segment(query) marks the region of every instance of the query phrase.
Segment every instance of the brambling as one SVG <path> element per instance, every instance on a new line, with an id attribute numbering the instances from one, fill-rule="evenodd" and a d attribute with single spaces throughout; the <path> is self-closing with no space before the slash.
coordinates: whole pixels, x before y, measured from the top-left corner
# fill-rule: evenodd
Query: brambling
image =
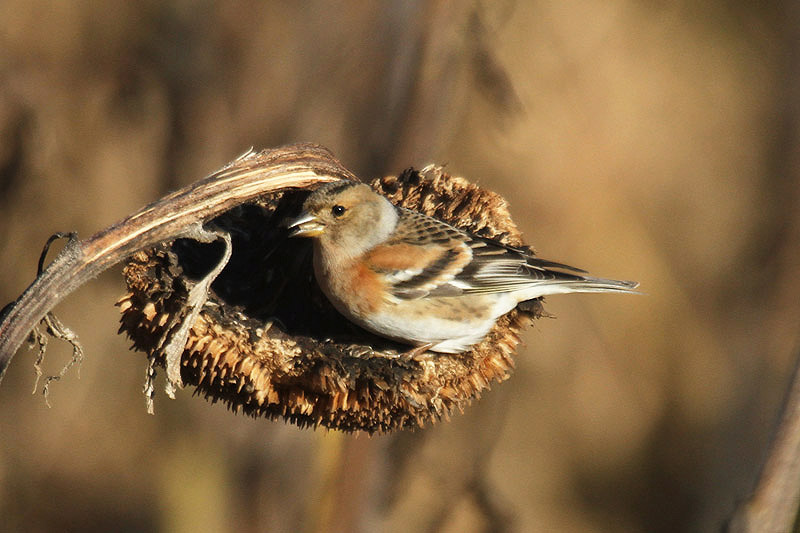
<path id="1" fill-rule="evenodd" d="M 318 188 L 304 201 L 302 214 L 288 223 L 292 237 L 312 237 L 314 241 L 313 263 L 317 283 L 335 308 L 352 322 L 380 336 L 414 346 L 414 355 L 427 351 L 457 353 L 467 350 L 486 336 L 498 318 L 516 307 L 519 303 L 552 294 L 580 292 L 634 292 L 639 283 L 587 277 L 584 270 L 534 257 L 529 251 L 504 245 L 496 241 L 472 235 L 437 219 L 396 206 L 365 184 L 356 182 L 334 182 Z"/>

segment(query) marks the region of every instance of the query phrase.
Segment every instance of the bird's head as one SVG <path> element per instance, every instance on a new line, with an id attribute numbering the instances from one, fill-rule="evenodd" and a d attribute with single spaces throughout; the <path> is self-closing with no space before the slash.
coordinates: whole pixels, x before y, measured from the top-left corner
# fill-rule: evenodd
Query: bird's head
<path id="1" fill-rule="evenodd" d="M 314 192 L 305 200 L 301 214 L 288 223 L 291 237 L 308 237 L 315 238 L 321 247 L 327 252 L 354 256 L 363 253 L 387 238 L 395 228 L 398 217 L 396 208 L 383 196 L 375 192 L 367 184 L 348 181 L 326 184 Z"/>

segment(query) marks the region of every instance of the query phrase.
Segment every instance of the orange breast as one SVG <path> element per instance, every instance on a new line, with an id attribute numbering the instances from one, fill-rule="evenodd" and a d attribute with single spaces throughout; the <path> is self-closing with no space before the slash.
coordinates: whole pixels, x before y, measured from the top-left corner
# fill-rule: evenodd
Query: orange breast
<path id="1" fill-rule="evenodd" d="M 383 295 L 383 288 L 380 277 L 376 273 L 359 261 L 343 269 L 342 274 L 330 287 L 335 298 L 339 300 L 339 304 L 355 316 L 364 317 L 376 312 L 384 302 Z"/>

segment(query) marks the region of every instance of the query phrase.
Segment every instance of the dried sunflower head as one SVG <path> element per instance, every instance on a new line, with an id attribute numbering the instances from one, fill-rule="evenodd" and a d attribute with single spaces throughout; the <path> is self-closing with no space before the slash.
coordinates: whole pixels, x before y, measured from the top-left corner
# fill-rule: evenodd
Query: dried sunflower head
<path id="1" fill-rule="evenodd" d="M 321 426 L 349 431 L 383 432 L 399 428 L 418 427 L 449 415 L 455 408 L 461 410 L 493 382 L 507 379 L 513 366 L 512 356 L 522 324 L 542 314 L 541 301 L 533 300 L 501 317 L 485 339 L 465 353 L 437 354 L 414 361 L 396 357 L 408 348 L 371 334 L 345 320 L 331 305 L 313 280 L 311 243 L 289 237 L 282 221 L 298 212 L 309 190 L 282 190 L 228 211 L 214 220 L 215 225 L 227 231 L 233 239 L 233 256 L 212 286 L 211 295 L 191 329 L 181 360 L 181 378 L 213 401 L 222 400 L 234 411 L 285 419 L 302 426 Z M 218 262 L 223 246 L 180 239 L 134 255 L 123 270 L 129 292 L 120 300 L 122 330 L 157 364 L 164 364 L 158 345 L 175 316 L 185 315 L 186 298 L 192 285 Z M 376 180 L 369 184 L 396 205 L 431 215 L 468 232 L 513 246 L 522 246 L 519 232 L 511 220 L 503 198 L 432 166 Z"/>

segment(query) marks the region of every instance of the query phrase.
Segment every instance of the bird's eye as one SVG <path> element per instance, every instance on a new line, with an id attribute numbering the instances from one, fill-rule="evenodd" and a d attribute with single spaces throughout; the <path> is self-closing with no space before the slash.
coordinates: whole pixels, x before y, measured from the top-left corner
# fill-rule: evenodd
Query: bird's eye
<path id="1" fill-rule="evenodd" d="M 334 205 L 331 210 L 332 215 L 337 218 L 342 216 L 346 212 L 346 208 L 344 206 L 340 205 Z"/>

